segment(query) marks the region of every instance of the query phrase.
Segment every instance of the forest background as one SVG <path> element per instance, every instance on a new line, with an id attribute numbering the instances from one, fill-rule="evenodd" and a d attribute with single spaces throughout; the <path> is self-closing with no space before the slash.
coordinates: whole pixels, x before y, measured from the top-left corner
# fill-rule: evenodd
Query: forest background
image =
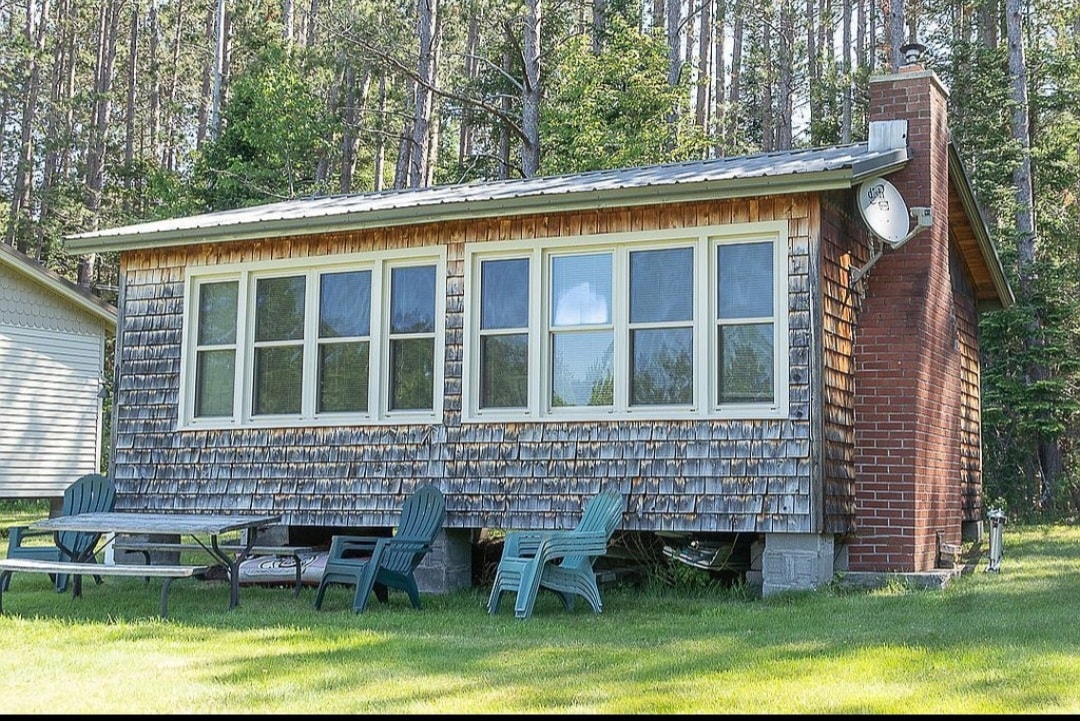
<path id="1" fill-rule="evenodd" d="M 304 0 L 0 0 L 0 227 L 5 242 L 115 303 L 119 262 L 111 255 L 72 257 L 63 252 L 64 234 L 300 197 L 552 174 L 845 143 L 866 139 L 869 76 L 896 70 L 906 42 L 926 45 L 922 61 L 948 86 L 952 133 L 1017 299 L 1014 307 L 982 315 L 984 488 L 986 507 L 1002 507 L 1017 521 L 1074 521 L 1080 511 L 1080 59 L 1080 0 Z"/>

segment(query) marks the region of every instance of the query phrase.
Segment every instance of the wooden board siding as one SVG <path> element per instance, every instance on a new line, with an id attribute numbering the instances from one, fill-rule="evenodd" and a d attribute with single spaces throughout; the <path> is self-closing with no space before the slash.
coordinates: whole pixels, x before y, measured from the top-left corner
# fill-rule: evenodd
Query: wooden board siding
<path id="1" fill-rule="evenodd" d="M 984 518 L 982 475 L 981 378 L 978 332 L 978 304 L 975 285 L 967 266 L 962 260 L 962 253 L 950 239 L 950 267 L 956 328 L 956 344 L 960 353 L 960 414 L 957 420 L 959 435 L 959 465 L 963 520 L 967 522 L 981 522 Z"/>
<path id="2" fill-rule="evenodd" d="M 817 205 L 806 195 L 754 200 L 705 202 L 656 208 L 638 207 L 441 224 L 129 252 L 122 255 L 124 291 L 118 345 L 121 366 L 113 458 L 119 509 L 280 513 L 291 526 L 387 526 L 395 524 L 403 496 L 422 483 L 433 482 L 447 494 L 448 528 L 555 528 L 575 525 L 584 501 L 603 487 L 616 486 L 628 499 L 623 529 L 726 532 L 811 532 L 820 502 L 814 495 L 810 408 L 812 404 L 810 249 Z M 789 255 L 790 411 L 788 419 L 747 421 L 461 423 L 461 394 L 465 243 L 682 227 L 780 218 L 790 220 Z M 319 427 L 180 432 L 176 431 L 185 267 L 436 245 L 447 247 L 445 358 L 443 422 L 435 425 Z"/>
<path id="3" fill-rule="evenodd" d="M 830 532 L 847 535 L 855 531 L 855 411 L 856 377 L 853 359 L 856 315 L 861 295 L 848 282 L 852 268 L 862 267 L 870 257 L 865 228 L 851 217 L 852 200 L 848 193 L 823 194 L 821 215 L 822 357 L 822 388 L 823 425 L 822 434 L 824 529 Z"/>

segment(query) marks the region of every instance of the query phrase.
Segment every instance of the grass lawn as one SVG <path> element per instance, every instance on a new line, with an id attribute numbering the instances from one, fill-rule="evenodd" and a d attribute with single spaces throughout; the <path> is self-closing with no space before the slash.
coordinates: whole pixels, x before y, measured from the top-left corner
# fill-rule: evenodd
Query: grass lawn
<path id="1" fill-rule="evenodd" d="M 298 600 L 288 588 L 242 588 L 240 608 L 228 611 L 228 585 L 222 581 L 175 581 L 170 596 L 168 620 L 157 619 L 160 581 L 108 577 L 101 586 L 86 578 L 82 599 L 54 593 L 46 575 L 16 574 L 4 598 L 0 629 L 5 661 L 0 671 L 4 713 L 642 713 L 877 713 L 1080 713 L 1080 526 L 1007 527 L 1001 574 L 984 573 L 985 562 L 943 591 L 894 586 L 870 592 L 832 588 L 760 599 L 742 590 L 603 588 L 604 613 L 595 617 L 583 602 L 567 614 L 550 593 L 541 595 L 533 619 L 515 620 L 509 594 L 496 618 L 485 613 L 487 588 L 423 597 L 424 610 L 413 611 L 403 593 L 392 592 L 388 606 L 372 602 L 365 614 L 353 615 L 349 590 L 333 586 L 319 612 L 312 608 L 314 589 L 306 589 Z M 22 520 L 28 511 L 0 505 L 0 529 Z"/>

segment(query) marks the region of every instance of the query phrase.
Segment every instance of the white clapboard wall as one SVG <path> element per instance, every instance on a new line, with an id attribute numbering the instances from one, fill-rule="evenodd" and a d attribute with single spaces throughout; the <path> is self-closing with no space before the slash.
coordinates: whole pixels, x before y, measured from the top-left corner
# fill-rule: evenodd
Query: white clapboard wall
<path id="1" fill-rule="evenodd" d="M 73 295 L 65 284 L 31 267 L 24 268 L 7 255 L 0 267 L 0 498 L 46 498 L 62 496 L 64 489 L 80 475 L 100 471 L 102 432 L 101 414 L 106 332 L 112 330 L 91 304 L 89 313 L 79 297 Z"/>

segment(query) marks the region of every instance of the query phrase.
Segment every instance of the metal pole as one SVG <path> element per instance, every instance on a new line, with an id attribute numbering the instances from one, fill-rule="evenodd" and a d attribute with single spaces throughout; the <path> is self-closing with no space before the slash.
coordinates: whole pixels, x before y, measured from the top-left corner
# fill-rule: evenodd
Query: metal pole
<path id="1" fill-rule="evenodd" d="M 989 562 L 984 572 L 1000 572 L 1000 566 L 1004 551 L 1003 546 L 1003 534 L 1006 518 L 1004 511 L 1001 509 L 994 509 L 989 512 L 988 516 L 990 523 L 990 541 Z"/>

